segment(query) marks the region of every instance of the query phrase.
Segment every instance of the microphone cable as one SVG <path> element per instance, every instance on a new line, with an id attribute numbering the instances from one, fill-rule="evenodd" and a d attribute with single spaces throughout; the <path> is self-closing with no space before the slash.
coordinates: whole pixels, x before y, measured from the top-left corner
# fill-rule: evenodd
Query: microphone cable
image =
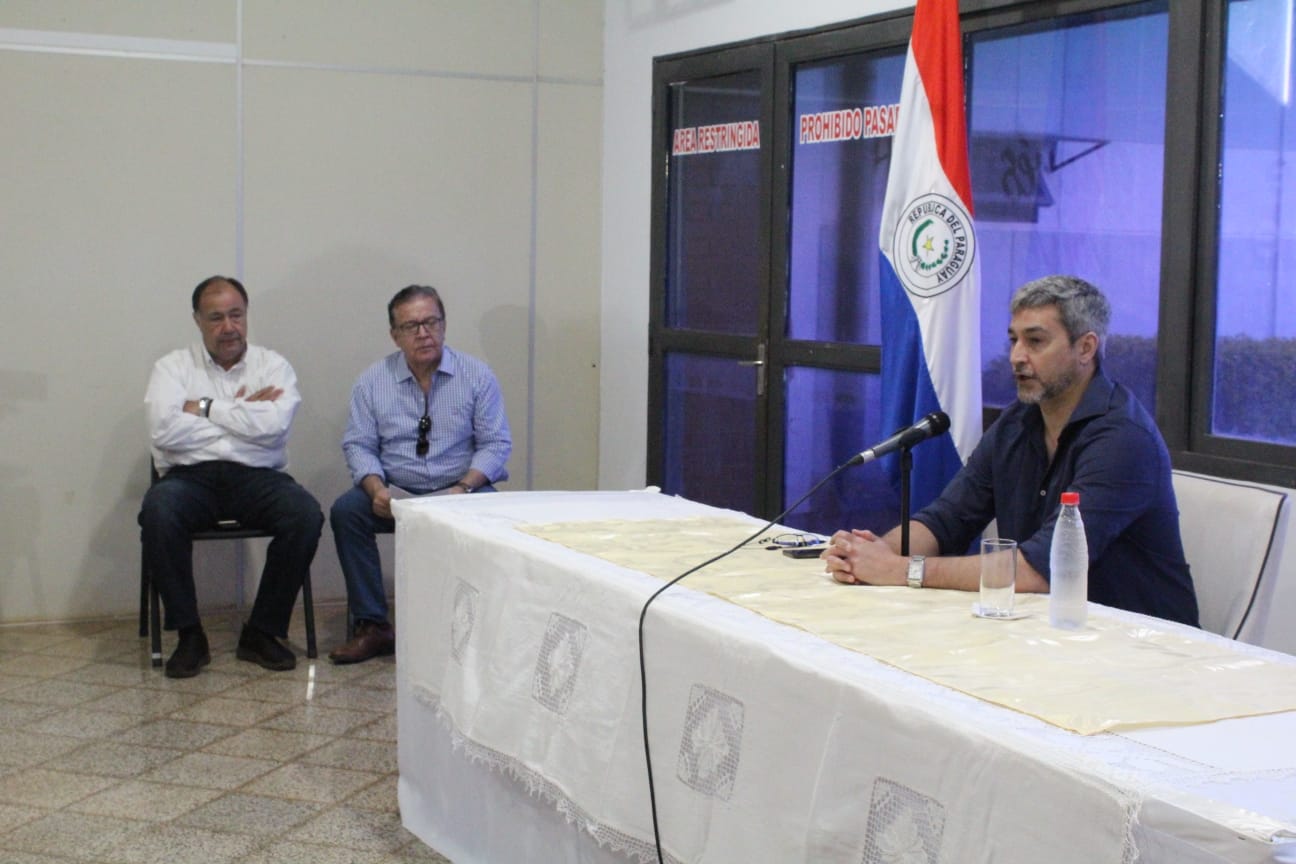
<path id="1" fill-rule="evenodd" d="M 686 577 L 728 556 L 763 534 L 845 469 L 859 463 L 854 461 L 848 461 L 835 468 L 787 508 L 764 524 L 760 529 L 727 550 L 685 571 L 664 584 L 650 596 L 643 606 L 639 617 L 638 632 L 639 663 L 641 687 L 641 713 L 645 762 L 648 784 L 655 850 L 658 864 L 665 864 L 662 850 L 649 741 L 646 672 L 644 641 L 644 621 L 649 607 L 661 594 Z"/>

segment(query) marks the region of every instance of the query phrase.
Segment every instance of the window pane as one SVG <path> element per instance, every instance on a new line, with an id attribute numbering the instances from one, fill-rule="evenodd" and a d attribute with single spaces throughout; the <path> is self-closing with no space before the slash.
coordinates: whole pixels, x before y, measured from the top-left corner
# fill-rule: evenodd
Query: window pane
<path id="1" fill-rule="evenodd" d="M 845 461 L 885 437 L 880 427 L 881 382 L 879 375 L 792 366 L 786 371 L 787 399 L 786 443 L 784 465 L 784 507 L 796 500 Z M 786 524 L 800 529 L 826 533 L 845 528 L 868 528 L 882 533 L 899 522 L 899 498 L 878 461 L 844 471 L 818 491 L 785 520 Z"/>
<path id="2" fill-rule="evenodd" d="M 754 335 L 757 329 L 758 299 L 762 290 L 760 260 L 761 220 L 765 213 L 761 199 L 760 120 L 761 100 L 759 71 L 751 71 L 672 85 L 667 254 L 666 319 L 669 327 Z"/>
<path id="3" fill-rule="evenodd" d="M 1296 122 L 1296 111 L 1292 110 L 1293 0 L 1247 0 L 1229 3 L 1224 89 L 1216 333 L 1211 431 L 1217 435 L 1296 445 L 1296 288 Z"/>
<path id="4" fill-rule="evenodd" d="M 795 339 L 881 344 L 878 286 L 880 213 L 887 182 L 895 104 L 899 99 L 904 63 L 903 48 L 799 65 L 794 72 L 793 137 L 789 265 L 789 309 L 788 336 Z"/>
<path id="5" fill-rule="evenodd" d="M 982 348 L 984 399 L 988 405 L 1006 406 L 1016 397 L 1007 357 L 1008 304 L 1013 291 L 1027 281 L 1056 272 L 1080 276 L 1101 288 L 1112 303 L 1113 317 L 1105 364 L 1108 374 L 1130 387 L 1149 410 L 1154 410 L 1161 234 L 1162 180 L 1168 24 L 1167 3 L 1153 2 L 979 33 L 968 39 L 973 194 L 983 287 Z"/>
<path id="6" fill-rule="evenodd" d="M 752 369 L 728 358 L 671 353 L 665 357 L 666 387 L 664 478 L 663 491 L 696 501 L 749 513 L 757 512 L 753 466 L 758 463 L 755 454 L 756 376 Z"/>

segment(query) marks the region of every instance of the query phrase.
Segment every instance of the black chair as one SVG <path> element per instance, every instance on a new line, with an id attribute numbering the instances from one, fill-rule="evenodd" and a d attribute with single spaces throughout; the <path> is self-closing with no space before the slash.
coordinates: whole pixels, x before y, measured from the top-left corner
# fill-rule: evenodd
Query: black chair
<path id="1" fill-rule="evenodd" d="M 145 559 L 141 553 L 141 566 L 140 637 L 151 636 L 151 663 L 153 667 L 163 666 L 161 642 L 160 599 Z M 246 528 L 235 519 L 219 520 L 212 528 L 191 533 L 191 540 L 196 542 L 218 540 L 240 540 L 273 537 L 271 533 L 262 529 Z M 314 660 L 318 656 L 310 575 L 308 570 L 301 589 L 307 642 L 307 657 Z M 238 605 L 241 611 L 243 605 L 243 577 L 242 553 L 240 548 L 236 570 Z M 157 482 L 158 475 L 155 467 L 150 463 L 151 482 Z"/>

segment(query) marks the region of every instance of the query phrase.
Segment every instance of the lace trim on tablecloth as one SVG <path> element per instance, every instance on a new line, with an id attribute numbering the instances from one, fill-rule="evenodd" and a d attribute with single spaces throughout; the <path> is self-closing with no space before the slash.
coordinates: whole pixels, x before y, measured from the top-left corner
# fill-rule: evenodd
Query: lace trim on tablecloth
<path id="1" fill-rule="evenodd" d="M 470 760 L 506 775 L 523 786 L 529 795 L 549 802 L 571 824 L 581 827 L 603 848 L 629 856 L 645 864 L 657 861 L 656 849 L 652 844 L 600 823 L 555 785 L 542 775 L 513 757 L 475 742 L 463 735 L 448 712 L 444 710 L 440 697 L 422 685 L 411 682 L 411 690 L 417 701 L 431 709 L 437 719 L 450 734 L 454 750 L 461 752 Z M 684 863 L 663 850 L 663 860 L 672 864 Z M 1131 859 L 1121 864 L 1131 864 Z"/>

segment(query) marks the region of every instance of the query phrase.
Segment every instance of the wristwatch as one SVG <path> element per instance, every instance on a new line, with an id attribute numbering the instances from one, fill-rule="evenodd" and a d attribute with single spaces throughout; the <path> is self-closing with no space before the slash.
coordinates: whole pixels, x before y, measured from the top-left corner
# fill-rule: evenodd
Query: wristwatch
<path id="1" fill-rule="evenodd" d="M 203 397 L 198 400 L 198 413 L 204 418 L 209 417 L 210 408 L 213 400 L 209 397 Z"/>
<path id="2" fill-rule="evenodd" d="M 909 561 L 907 575 L 907 583 L 910 588 L 922 588 L 925 571 L 925 556 L 919 555 L 913 555 Z"/>
<path id="3" fill-rule="evenodd" d="M 474 487 L 465 481 L 462 480 L 455 483 L 454 485 L 460 488 L 465 493 L 471 493 L 475 491 Z"/>

